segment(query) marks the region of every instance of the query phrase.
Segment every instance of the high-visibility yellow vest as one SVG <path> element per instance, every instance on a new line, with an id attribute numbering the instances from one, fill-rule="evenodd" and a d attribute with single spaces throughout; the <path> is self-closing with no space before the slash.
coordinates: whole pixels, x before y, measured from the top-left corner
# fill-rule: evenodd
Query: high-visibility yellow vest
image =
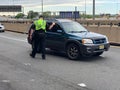
<path id="1" fill-rule="evenodd" d="M 40 29 L 45 30 L 46 33 L 46 21 L 44 20 L 37 20 L 34 22 L 35 26 L 36 31 L 37 30 L 42 30 Z"/>

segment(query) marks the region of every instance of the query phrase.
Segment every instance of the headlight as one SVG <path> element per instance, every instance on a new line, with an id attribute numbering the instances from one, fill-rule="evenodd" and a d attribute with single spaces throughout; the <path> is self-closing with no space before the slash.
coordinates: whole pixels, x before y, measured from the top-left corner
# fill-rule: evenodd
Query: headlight
<path id="1" fill-rule="evenodd" d="M 82 43 L 85 44 L 93 44 L 93 41 L 90 39 L 82 39 Z"/>

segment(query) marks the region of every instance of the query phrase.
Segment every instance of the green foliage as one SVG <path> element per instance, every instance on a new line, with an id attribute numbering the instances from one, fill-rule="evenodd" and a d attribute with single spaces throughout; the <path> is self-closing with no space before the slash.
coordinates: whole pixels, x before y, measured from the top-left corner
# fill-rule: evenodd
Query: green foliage
<path id="1" fill-rule="evenodd" d="M 86 18 L 92 18 L 94 16 L 90 15 L 86 15 Z"/>
<path id="2" fill-rule="evenodd" d="M 90 19 L 93 18 L 93 15 L 86 14 L 88 15 L 83 14 L 79 16 L 81 16 L 81 18 L 86 18 Z M 101 16 L 99 15 L 95 15 L 95 18 L 99 18 Z"/>
<path id="3" fill-rule="evenodd" d="M 39 15 L 39 13 L 38 12 L 30 11 L 29 10 L 27 17 L 29 19 L 33 19 L 38 17 Z M 46 11 L 45 13 L 44 11 L 42 15 L 46 18 L 52 17 L 51 16 L 51 12 L 50 11 Z"/>
<path id="4" fill-rule="evenodd" d="M 25 15 L 23 13 L 19 13 L 14 17 L 17 18 L 23 18 Z"/>
<path id="5" fill-rule="evenodd" d="M 30 19 L 36 18 L 39 14 L 37 13 L 39 12 L 29 11 L 28 14 L 27 18 Z"/>
<path id="6" fill-rule="evenodd" d="M 52 17 L 51 16 L 51 12 L 50 11 L 46 11 L 45 13 L 44 11 L 42 15 L 46 18 Z"/>

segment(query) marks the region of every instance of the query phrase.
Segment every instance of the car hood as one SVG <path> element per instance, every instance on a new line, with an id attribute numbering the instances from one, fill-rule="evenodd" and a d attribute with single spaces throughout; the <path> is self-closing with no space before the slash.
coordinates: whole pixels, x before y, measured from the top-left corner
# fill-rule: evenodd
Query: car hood
<path id="1" fill-rule="evenodd" d="M 101 38 L 105 38 L 107 36 L 104 35 L 92 32 L 83 32 L 81 33 L 69 33 L 70 35 L 78 38 L 88 38 L 92 39 Z"/>

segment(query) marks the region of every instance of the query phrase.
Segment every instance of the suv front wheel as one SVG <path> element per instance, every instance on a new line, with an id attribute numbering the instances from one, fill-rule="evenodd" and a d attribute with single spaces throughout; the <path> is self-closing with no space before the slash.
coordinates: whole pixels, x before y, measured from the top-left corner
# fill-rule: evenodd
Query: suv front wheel
<path id="1" fill-rule="evenodd" d="M 67 48 L 66 52 L 69 59 L 75 60 L 79 58 L 80 54 L 79 47 L 75 44 L 69 44 L 67 47 Z"/>

